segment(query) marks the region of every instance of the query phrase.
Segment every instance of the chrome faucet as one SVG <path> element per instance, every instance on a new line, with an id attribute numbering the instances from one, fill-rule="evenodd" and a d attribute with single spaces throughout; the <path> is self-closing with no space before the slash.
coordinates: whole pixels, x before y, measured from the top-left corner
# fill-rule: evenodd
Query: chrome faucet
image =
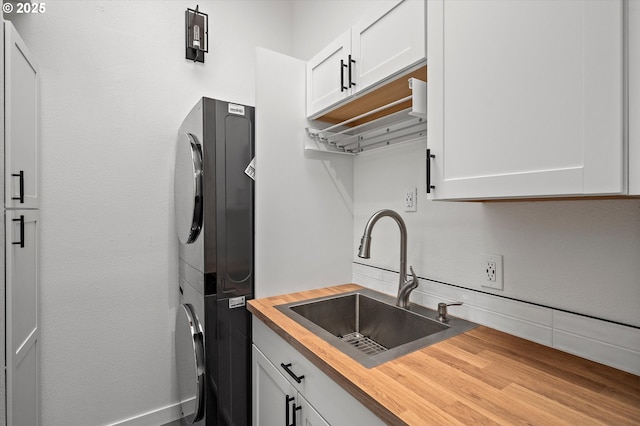
<path id="1" fill-rule="evenodd" d="M 407 235 L 406 226 L 402 218 L 397 212 L 387 209 L 383 209 L 373 214 L 367 223 L 360 244 L 358 256 L 366 259 L 370 258 L 371 233 L 376 222 L 381 218 L 386 216 L 393 218 L 400 228 L 400 258 L 399 285 L 396 303 L 397 306 L 407 309 L 409 306 L 409 298 L 410 294 L 418 285 L 418 279 L 414 272 L 412 267 L 410 267 L 412 278 L 407 281 L 406 264 L 407 242 Z"/>

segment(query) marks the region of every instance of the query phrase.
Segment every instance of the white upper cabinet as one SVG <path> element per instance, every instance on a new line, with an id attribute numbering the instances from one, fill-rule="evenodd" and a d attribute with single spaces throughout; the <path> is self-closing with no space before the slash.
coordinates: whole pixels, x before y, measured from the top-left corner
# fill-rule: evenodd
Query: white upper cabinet
<path id="1" fill-rule="evenodd" d="M 387 6 L 382 12 L 373 13 L 359 21 L 351 30 L 353 70 L 353 79 L 356 83 L 355 90 L 363 90 L 403 69 L 420 61 L 426 57 L 425 8 L 425 2 L 421 0 L 406 0 L 395 2 L 392 7 Z"/>
<path id="2" fill-rule="evenodd" d="M 626 114 L 627 82 L 624 6 L 621 0 L 566 0 L 546 1 L 460 0 L 452 1 L 434 0 L 428 2 L 428 49 L 429 53 L 428 108 L 428 145 L 434 158 L 430 158 L 431 199 L 484 199 L 499 198 L 629 194 L 629 168 L 638 166 L 629 163 Z"/>
<path id="3" fill-rule="evenodd" d="M 426 35 L 425 31 L 426 17 L 425 0 L 397 0 L 385 3 L 379 8 L 369 13 L 351 28 L 340 36 L 307 62 L 307 116 L 314 118 L 345 99 L 365 90 L 386 79 L 423 61 L 426 56 Z"/>
<path id="4" fill-rule="evenodd" d="M 342 100 L 351 94 L 351 90 L 349 86 L 349 59 L 351 55 L 351 31 L 347 31 L 333 41 L 307 63 L 307 115 L 321 110 Z"/>
<path id="5" fill-rule="evenodd" d="M 39 208 L 39 189 L 38 160 L 39 156 L 38 95 L 39 88 L 38 67 L 31 54 L 13 26 L 8 21 L 5 25 L 4 51 L 5 63 L 4 94 L 5 93 L 5 204 L 6 208 Z"/>

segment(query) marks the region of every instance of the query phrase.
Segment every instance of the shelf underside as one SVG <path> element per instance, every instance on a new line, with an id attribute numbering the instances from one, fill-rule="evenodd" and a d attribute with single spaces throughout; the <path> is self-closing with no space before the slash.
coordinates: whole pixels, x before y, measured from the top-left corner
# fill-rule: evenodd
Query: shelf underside
<path id="1" fill-rule="evenodd" d="M 350 102 L 325 114 L 317 119 L 324 122 L 334 124 L 339 123 L 408 96 L 412 94 L 407 82 L 409 78 L 413 77 L 423 81 L 427 81 L 427 67 L 426 64 L 421 67 L 410 72 L 399 76 L 390 82 L 360 96 L 358 96 Z M 350 123 L 349 126 L 356 126 L 376 119 L 411 107 L 412 102 L 409 100 L 380 112 Z"/>

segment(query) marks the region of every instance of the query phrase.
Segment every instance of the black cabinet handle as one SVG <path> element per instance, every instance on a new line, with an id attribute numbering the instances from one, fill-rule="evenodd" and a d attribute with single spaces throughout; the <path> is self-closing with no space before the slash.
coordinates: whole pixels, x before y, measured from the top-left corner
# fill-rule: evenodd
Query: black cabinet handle
<path id="1" fill-rule="evenodd" d="M 293 401 L 294 401 L 295 397 L 290 397 L 287 393 L 285 400 L 286 404 L 285 411 L 286 409 L 285 420 L 285 426 L 291 426 L 290 422 L 289 407 L 289 403 Z M 295 421 L 295 411 L 294 413 L 294 423 Z M 294 406 L 295 408 L 295 404 L 294 402 Z"/>
<path id="2" fill-rule="evenodd" d="M 21 215 L 19 219 L 12 219 L 13 222 L 20 222 L 20 241 L 16 242 L 12 242 L 13 245 L 20 245 L 21 248 L 24 248 L 24 242 L 25 238 L 24 235 L 25 231 L 24 224 L 24 215 Z"/>
<path id="3" fill-rule="evenodd" d="M 426 149 L 426 193 L 431 193 L 431 189 L 435 189 L 435 186 L 431 185 L 431 159 L 436 157 L 434 155 L 430 153 L 430 149 Z"/>
<path id="4" fill-rule="evenodd" d="M 302 408 L 301 406 L 296 406 L 296 405 L 294 402 L 292 409 L 293 407 L 293 422 L 291 426 L 296 426 L 297 424 L 297 417 L 296 412 Z"/>
<path id="5" fill-rule="evenodd" d="M 19 200 L 21 204 L 24 203 L 24 171 L 21 170 L 20 172 L 16 174 L 12 174 L 13 177 L 20 177 L 19 188 L 20 195 L 17 197 L 12 197 L 12 200 Z"/>
<path id="6" fill-rule="evenodd" d="M 344 62 L 345 61 L 341 59 L 340 64 L 340 80 L 341 92 L 343 92 L 349 88 L 345 86 L 344 79 L 344 69 L 348 67 L 347 66 Z"/>
<path id="7" fill-rule="evenodd" d="M 285 425 L 286 426 L 296 426 L 297 422 L 297 418 L 296 413 L 297 411 L 301 410 L 302 406 L 297 406 L 294 402 L 292 408 L 293 420 L 290 424 L 289 403 L 294 401 L 294 397 L 290 397 L 287 393 L 285 400 L 286 404 Z"/>
<path id="8" fill-rule="evenodd" d="M 355 60 L 353 60 L 351 55 L 348 55 L 348 67 L 349 83 L 349 87 L 356 86 L 356 84 L 357 83 L 353 82 L 352 73 L 352 62 L 355 66 Z"/>
<path id="9" fill-rule="evenodd" d="M 290 363 L 287 364 L 281 363 L 281 367 L 298 383 L 301 383 L 302 379 L 304 379 L 304 375 L 300 376 L 297 376 L 290 368 L 292 364 Z"/>

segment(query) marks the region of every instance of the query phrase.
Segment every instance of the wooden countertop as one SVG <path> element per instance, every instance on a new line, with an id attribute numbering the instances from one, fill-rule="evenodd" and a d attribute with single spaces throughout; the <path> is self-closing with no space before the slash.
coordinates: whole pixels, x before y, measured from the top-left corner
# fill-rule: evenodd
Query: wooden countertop
<path id="1" fill-rule="evenodd" d="M 274 308 L 277 305 L 359 289 L 355 283 L 254 300 L 248 303 L 248 310 L 287 341 L 330 377 L 387 423 L 395 425 L 455 424 L 503 424 L 640 425 L 640 377 L 482 326 L 463 334 L 370 369 L 364 367 Z"/>

